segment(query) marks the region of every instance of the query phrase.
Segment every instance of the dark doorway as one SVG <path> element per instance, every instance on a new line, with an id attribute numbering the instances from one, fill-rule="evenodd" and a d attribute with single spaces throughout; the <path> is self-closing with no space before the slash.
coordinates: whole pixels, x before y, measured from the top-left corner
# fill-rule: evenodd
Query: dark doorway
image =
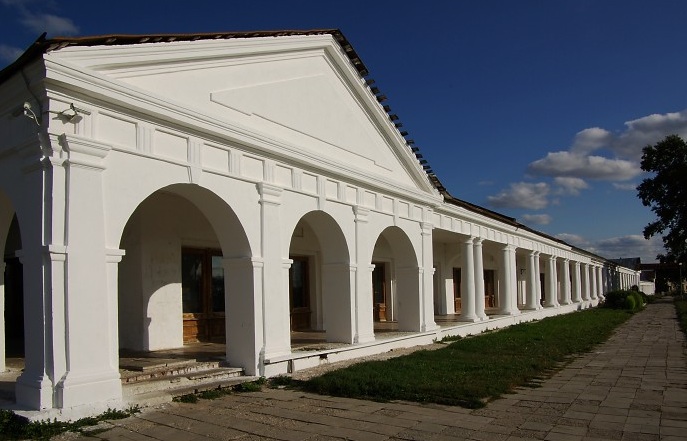
<path id="1" fill-rule="evenodd" d="M 374 320 L 382 322 L 387 321 L 387 300 L 386 277 L 386 273 L 385 264 L 382 262 L 373 262 L 374 268 L 372 275 L 373 302 L 374 312 Z"/>
<path id="2" fill-rule="evenodd" d="M 453 281 L 454 299 L 454 303 L 455 313 L 460 313 L 462 305 L 461 298 L 461 268 L 453 268 Z"/>
<path id="3" fill-rule="evenodd" d="M 183 337 L 184 343 L 206 341 L 225 342 L 225 296 L 224 273 L 222 263 L 222 253 L 218 250 L 183 248 L 182 253 L 182 297 L 183 319 Z"/>
<path id="4" fill-rule="evenodd" d="M 307 256 L 291 256 L 290 258 L 293 262 L 289 271 L 289 279 L 291 330 L 296 331 L 309 330 L 311 327 L 310 292 L 310 282 L 309 277 L 310 271 L 309 264 L 309 260 Z"/>

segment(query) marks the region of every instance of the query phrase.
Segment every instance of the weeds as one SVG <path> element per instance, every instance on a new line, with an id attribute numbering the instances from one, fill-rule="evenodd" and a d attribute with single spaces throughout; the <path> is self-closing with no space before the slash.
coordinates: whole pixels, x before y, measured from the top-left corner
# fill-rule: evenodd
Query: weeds
<path id="1" fill-rule="evenodd" d="M 85 429 L 94 426 L 103 421 L 114 420 L 126 418 L 140 412 L 140 408 L 136 405 L 124 410 L 109 409 L 103 413 L 97 416 L 84 418 L 74 421 L 64 422 L 55 420 L 31 421 L 8 410 L 0 410 L 0 440 L 38 439 L 41 440 L 46 440 L 65 432 L 85 433 Z M 109 429 L 90 430 L 88 433 L 92 434 L 97 431 L 99 433 Z"/>

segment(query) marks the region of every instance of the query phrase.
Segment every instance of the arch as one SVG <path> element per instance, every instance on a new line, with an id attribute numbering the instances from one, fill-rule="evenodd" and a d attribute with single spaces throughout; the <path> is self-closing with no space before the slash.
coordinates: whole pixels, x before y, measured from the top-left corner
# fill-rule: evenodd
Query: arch
<path id="1" fill-rule="evenodd" d="M 325 330 L 327 341 L 352 343 L 354 338 L 353 315 L 352 271 L 350 253 L 346 238 L 340 226 L 330 214 L 316 210 L 303 215 L 293 229 L 289 246 L 289 257 L 293 261 L 289 276 L 292 330 L 303 328 L 320 329 Z"/>
<path id="2" fill-rule="evenodd" d="M 7 357 L 24 355 L 24 320 L 23 307 L 24 301 L 23 278 L 23 266 L 19 259 L 18 253 L 22 248 L 22 241 L 19 217 L 9 196 L 0 189 L 0 372 L 5 370 Z"/>
<path id="3" fill-rule="evenodd" d="M 421 327 L 421 286 L 420 269 L 416 252 L 410 239 L 404 230 L 395 226 L 391 226 L 384 229 L 379 235 L 375 243 L 370 263 L 376 266 L 373 272 L 373 286 L 375 282 L 375 277 L 382 277 L 379 273 L 381 267 L 384 272 L 385 291 L 381 297 L 378 288 L 373 287 L 373 296 L 375 296 L 375 308 L 372 312 L 377 320 L 390 319 L 398 322 L 399 330 L 408 331 L 419 331 Z M 387 307 L 386 316 L 382 315 L 381 308 Z"/>
<path id="4" fill-rule="evenodd" d="M 217 235 L 221 245 L 223 254 L 226 258 L 233 258 L 248 257 L 253 255 L 252 249 L 245 232 L 244 227 L 233 209 L 224 200 L 211 190 L 196 184 L 172 184 L 151 192 L 141 199 L 130 212 L 127 220 L 119 232 L 120 242 L 126 225 L 140 206 L 156 194 L 165 193 L 175 194 L 189 201 L 199 209 L 212 225 Z"/>
<path id="5" fill-rule="evenodd" d="M 123 227 L 119 242 L 125 253 L 119 266 L 119 282 L 118 295 L 120 323 L 127 321 L 127 328 L 119 327 L 120 347 L 138 350 L 155 350 L 181 347 L 185 340 L 211 339 L 227 341 L 227 359 L 251 372 L 256 370 L 254 306 L 254 272 L 251 247 L 242 224 L 232 208 L 220 197 L 208 189 L 194 184 L 174 184 L 155 191 L 140 202 Z M 194 336 L 185 339 L 184 326 L 200 326 L 201 319 L 203 328 Z M 196 270 L 198 279 L 184 278 L 182 271 L 185 265 Z M 195 287 L 209 287 L 197 293 Z M 184 315 L 185 306 L 190 312 Z M 200 284 L 200 278 L 208 280 Z"/>

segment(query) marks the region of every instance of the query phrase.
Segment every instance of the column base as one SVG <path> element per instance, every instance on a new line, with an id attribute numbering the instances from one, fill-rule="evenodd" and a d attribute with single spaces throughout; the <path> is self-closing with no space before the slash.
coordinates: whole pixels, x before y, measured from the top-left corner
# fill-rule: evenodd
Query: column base
<path id="1" fill-rule="evenodd" d="M 33 377 L 25 371 L 17 380 L 15 387 L 16 402 L 20 407 L 35 410 L 40 410 L 53 408 L 53 390 L 51 381 L 46 374 L 38 375 Z"/>
<path id="2" fill-rule="evenodd" d="M 432 332 L 437 330 L 440 329 L 440 325 L 439 327 L 435 322 L 430 323 L 432 324 L 427 324 L 422 326 L 421 329 L 422 329 L 421 332 Z"/>
<path id="3" fill-rule="evenodd" d="M 370 333 L 372 334 L 360 334 L 354 338 L 354 344 L 360 344 L 374 342 L 376 339 L 374 333 Z"/>
<path id="4" fill-rule="evenodd" d="M 470 317 L 466 317 L 460 316 L 458 319 L 459 322 L 474 323 L 481 321 L 481 319 L 480 318 L 476 316 Z"/>
<path id="5" fill-rule="evenodd" d="M 520 313 L 522 312 L 518 309 L 514 310 L 509 310 L 499 311 L 497 314 L 501 316 L 514 316 L 522 314 Z"/>
<path id="6" fill-rule="evenodd" d="M 121 400 L 122 396 L 122 388 L 120 375 L 118 371 L 107 370 L 102 372 L 90 373 L 84 373 L 68 372 L 62 381 L 55 387 L 56 397 L 56 407 L 63 408 L 68 408 L 82 405 L 108 401 Z"/>

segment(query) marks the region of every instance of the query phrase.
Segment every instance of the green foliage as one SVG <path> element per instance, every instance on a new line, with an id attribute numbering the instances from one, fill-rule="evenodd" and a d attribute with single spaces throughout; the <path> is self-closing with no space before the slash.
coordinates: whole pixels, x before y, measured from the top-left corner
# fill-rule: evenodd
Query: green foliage
<path id="1" fill-rule="evenodd" d="M 612 291 L 606 294 L 605 295 L 605 300 L 602 307 L 613 309 L 624 309 L 633 312 L 641 310 L 646 302 L 647 303 L 645 294 L 632 290 L 619 290 L 617 291 Z"/>
<path id="2" fill-rule="evenodd" d="M 27 419 L 7 410 L 0 410 L 0 440 L 38 439 L 42 440 L 46 440 L 65 432 L 70 431 L 72 432 L 83 433 L 85 428 L 97 425 L 101 421 L 113 420 L 126 418 L 141 411 L 138 406 L 134 406 L 124 410 L 109 409 L 98 416 L 83 418 L 73 422 L 63 422 L 55 420 L 51 421 L 47 420 L 31 422 Z"/>
<path id="3" fill-rule="evenodd" d="M 677 135 L 671 135 L 654 145 L 644 147 L 641 163 L 641 169 L 646 172 L 652 173 L 653 177 L 645 178 L 637 188 L 638 196 L 644 205 L 650 207 L 658 219 L 648 224 L 643 231 L 645 238 L 649 238 L 655 235 L 665 233 L 662 237 L 665 248 L 669 253 L 665 256 L 658 256 L 661 261 L 687 262 L 687 143 Z"/>
<path id="4" fill-rule="evenodd" d="M 173 398 L 173 401 L 185 403 L 197 403 L 199 399 L 199 397 L 195 394 L 187 394 L 176 397 Z"/>
<path id="5" fill-rule="evenodd" d="M 507 393 L 515 387 L 530 384 L 541 376 L 558 368 L 570 355 L 590 350 L 595 345 L 604 341 L 615 327 L 630 317 L 626 312 L 608 309 L 592 309 L 577 313 L 549 318 L 537 322 L 518 325 L 454 342 L 444 348 L 432 351 L 420 350 L 409 355 L 388 360 L 360 363 L 344 369 L 333 371 L 303 383 L 304 389 L 317 393 L 382 401 L 399 400 L 436 403 L 474 408 L 482 407 L 488 399 Z"/>
<path id="6" fill-rule="evenodd" d="M 241 383 L 233 387 L 234 392 L 257 392 L 262 389 L 262 385 L 265 384 L 265 380 L 259 380 L 253 382 Z"/>
<path id="7" fill-rule="evenodd" d="M 202 399 L 213 400 L 219 398 L 223 396 L 231 393 L 229 390 L 217 388 L 218 389 L 213 389 L 200 392 L 197 396 Z"/>
<path id="8" fill-rule="evenodd" d="M 284 375 L 280 375 L 275 377 L 270 378 L 269 383 L 270 386 L 272 387 L 287 386 L 291 386 L 294 382 L 294 381 L 291 377 Z"/>

